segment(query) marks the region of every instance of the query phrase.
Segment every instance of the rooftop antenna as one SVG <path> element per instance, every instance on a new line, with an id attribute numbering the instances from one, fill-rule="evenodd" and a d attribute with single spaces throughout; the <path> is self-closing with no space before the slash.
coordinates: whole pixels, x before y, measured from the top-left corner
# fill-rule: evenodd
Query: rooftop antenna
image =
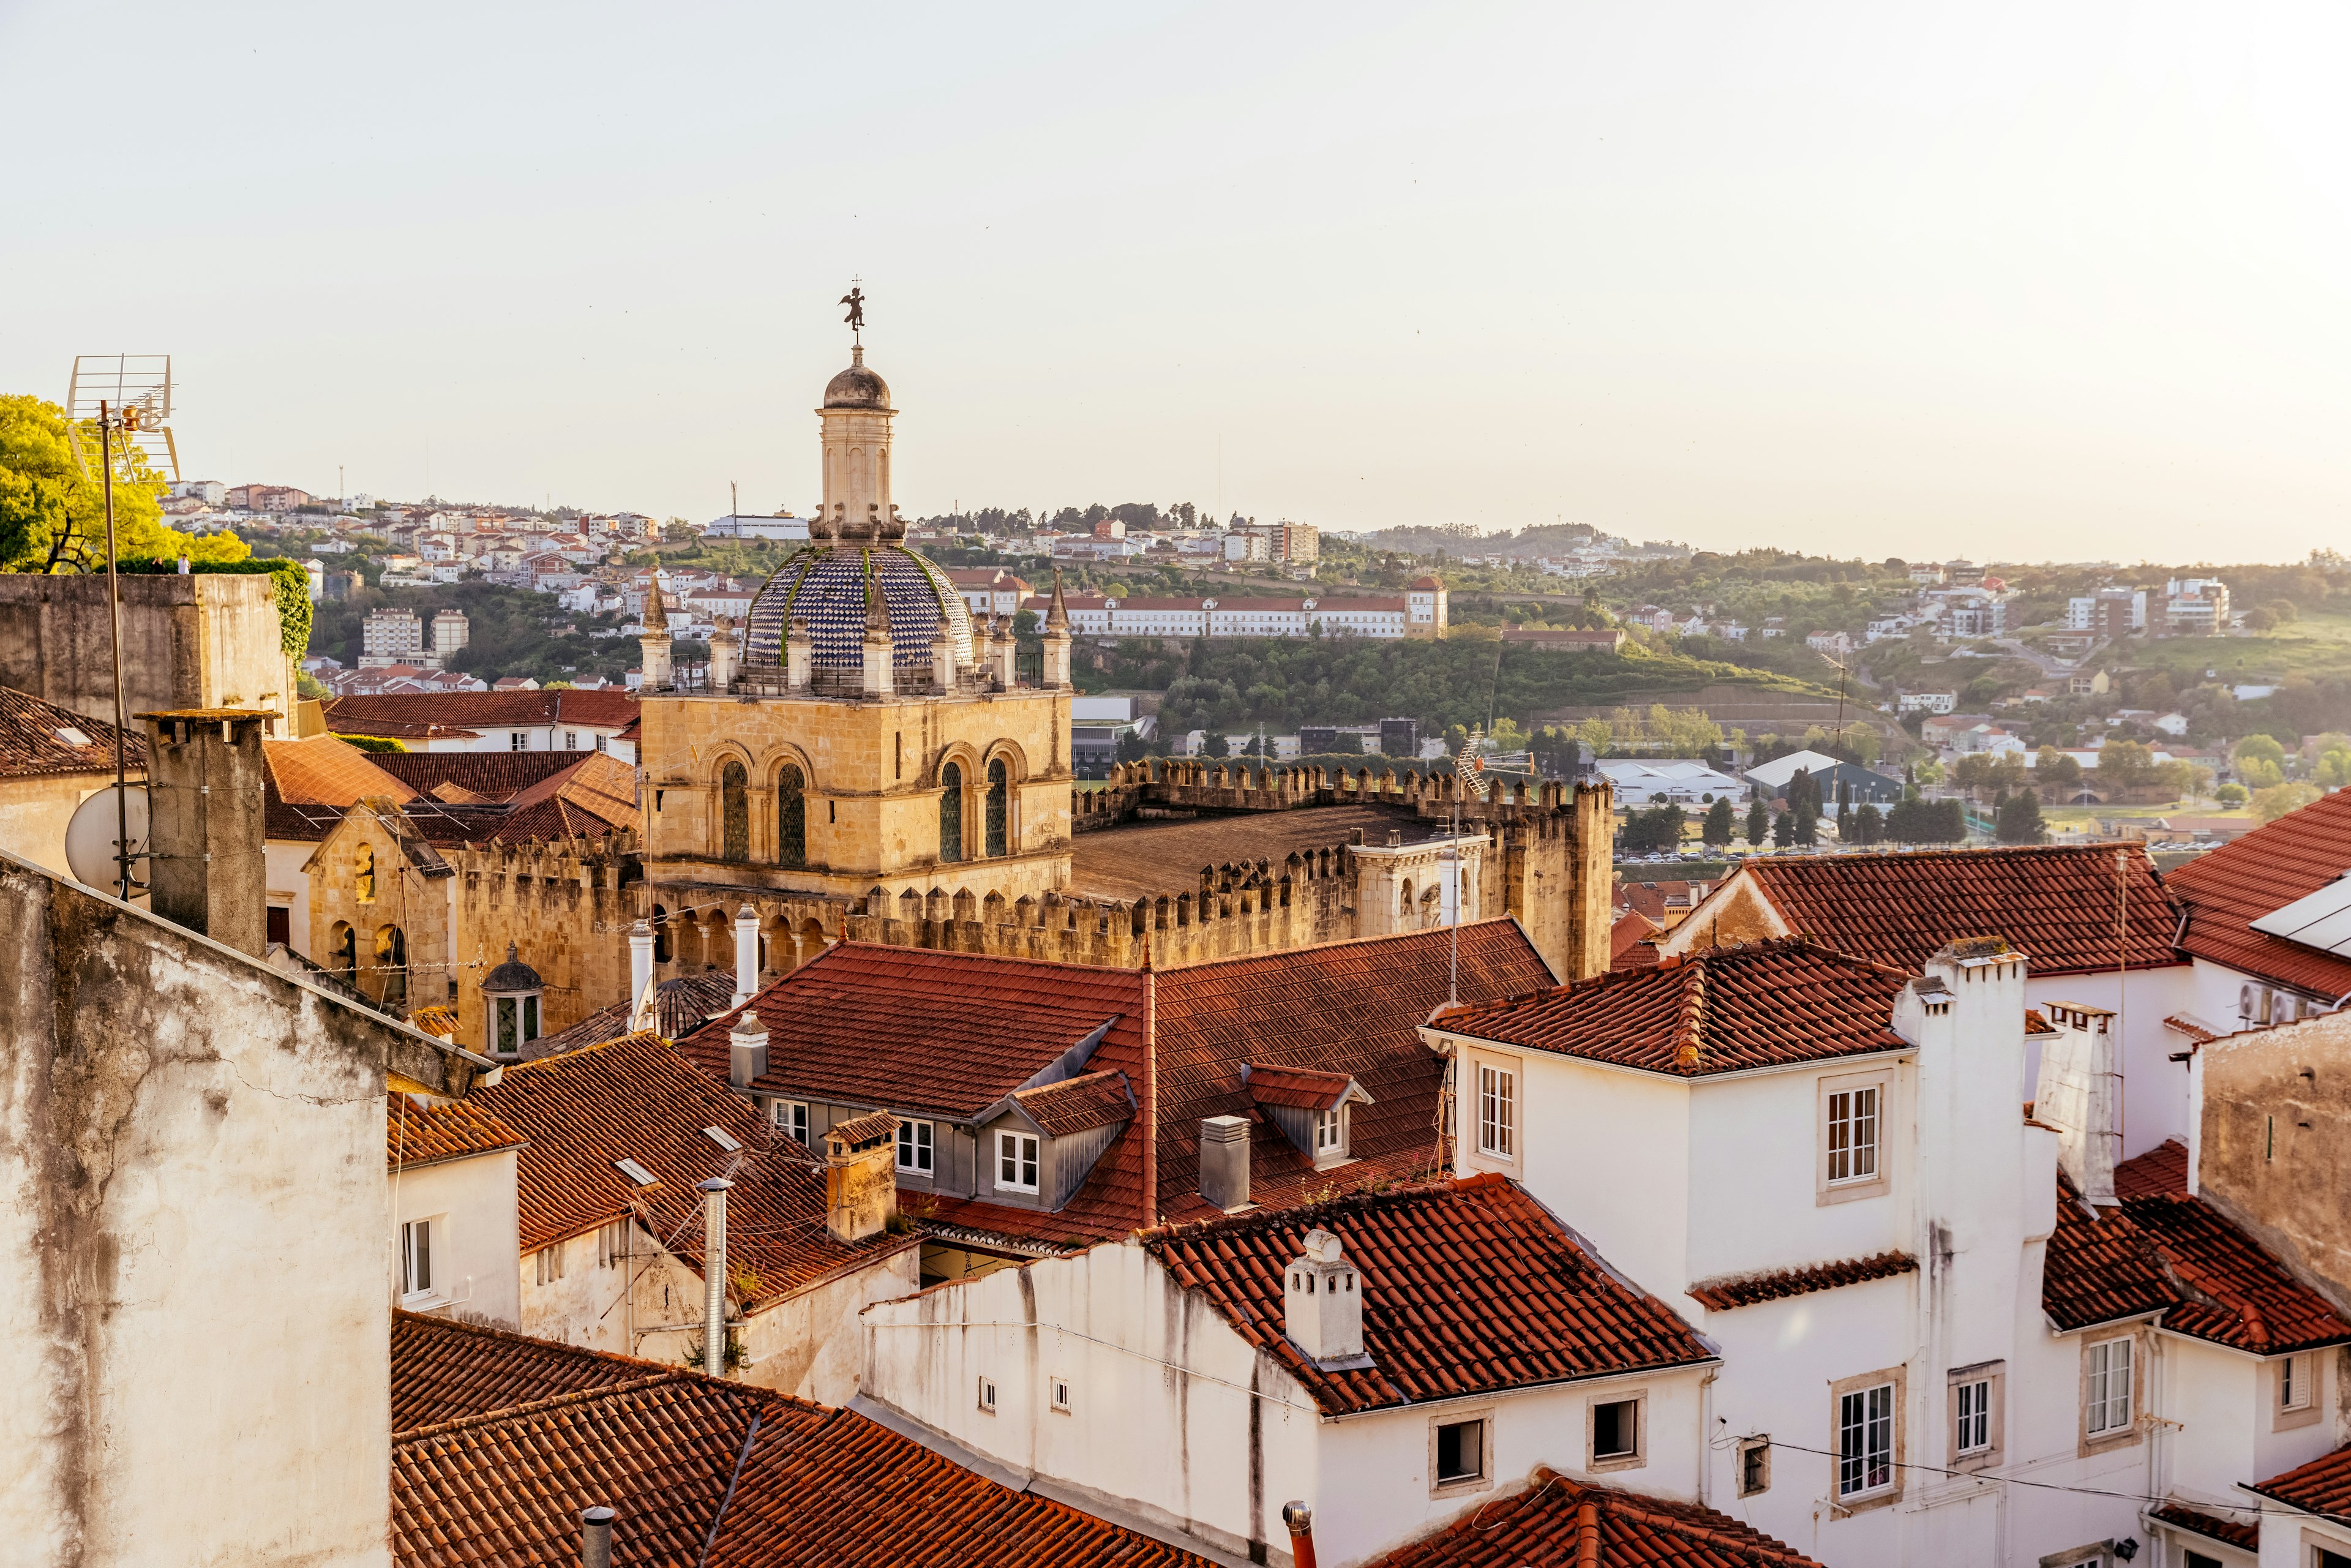
<path id="1" fill-rule="evenodd" d="M 85 476 L 91 473 L 81 426 L 101 420 L 101 410 L 111 409 L 117 441 L 101 444 L 101 460 L 109 445 L 126 455 L 134 448 L 146 458 L 148 465 L 175 482 L 182 478 L 169 423 L 172 414 L 172 377 L 171 355 L 110 354 L 76 356 L 66 404 L 68 442 Z"/>

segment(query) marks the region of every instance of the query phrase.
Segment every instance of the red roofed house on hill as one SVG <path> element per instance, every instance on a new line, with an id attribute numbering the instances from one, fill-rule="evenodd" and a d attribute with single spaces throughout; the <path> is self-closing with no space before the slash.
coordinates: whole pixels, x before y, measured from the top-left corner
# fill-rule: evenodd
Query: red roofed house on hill
<path id="1" fill-rule="evenodd" d="M 336 733 L 398 739 L 418 751 L 605 751 L 630 764 L 637 760 L 632 747 L 619 737 L 638 718 L 639 700 L 632 694 L 611 689 L 501 690 L 475 693 L 457 692 L 425 695 L 354 695 L 329 699 L 323 706 L 327 726 Z"/>
<path id="2" fill-rule="evenodd" d="M 1785 937 L 1690 951 L 1570 987 L 1440 1014 L 1425 1031 L 1454 1061 L 1459 1168 L 1510 1176 L 1562 1213 L 1613 1262 L 1672 1302 L 1725 1357 L 1710 1395 L 1708 1498 L 1737 1500 L 1740 1518 L 1836 1565 L 1903 1562 L 2026 1564 L 2107 1561 L 2105 1543 L 2137 1535 L 2152 1444 L 2162 1444 L 2155 1485 L 2185 1507 L 2225 1504 L 2238 1478 L 2323 1451 L 2332 1433 L 2304 1412 L 2335 1407 L 2336 1346 L 2351 1343 L 2351 1324 L 2222 1214 L 2187 1193 L 2180 1144 L 2118 1163 L 2111 1014 L 2089 1004 L 2028 1006 L 2027 956 L 2001 937 L 1958 938 L 1910 968 Z M 2038 1084 L 2024 1078 L 2028 1032 L 2043 1046 Z M 2029 1475 L 2034 1489 L 1949 1483 Z"/>
<path id="3" fill-rule="evenodd" d="M 1523 1190 L 1488 1175 L 1179 1226 L 869 1308 L 866 1398 L 956 1445 L 1051 1482 L 1058 1495 L 1109 1500 L 1207 1549 L 1261 1563 L 1289 1542 L 1279 1511 L 1289 1499 L 1310 1505 L 1318 1561 L 1338 1567 L 1402 1545 L 1494 1502 L 1540 1462 L 1654 1493 L 1698 1521 L 1706 1385 L 1718 1354 L 1669 1307 L 1626 1280 Z"/>
<path id="4" fill-rule="evenodd" d="M 2072 1001 L 2117 1011 L 2123 1021 L 2126 1157 L 2188 1135 L 2192 1118 L 2188 1071 L 2171 1058 L 2189 1043 L 2165 1021 L 2192 1009 L 2196 988 L 2189 960 L 2173 945 L 2180 913 L 2141 845 L 2112 843 L 1756 859 L 1736 871 L 1655 946 L 1662 955 L 1693 955 L 1717 945 L 1802 935 L 1828 947 L 1915 971 L 1949 941 L 1970 936 L 2000 935 L 2031 959 L 2026 993 L 2032 1005 Z M 2027 1071 L 2035 1071 L 2036 1048 L 2028 1040 Z"/>

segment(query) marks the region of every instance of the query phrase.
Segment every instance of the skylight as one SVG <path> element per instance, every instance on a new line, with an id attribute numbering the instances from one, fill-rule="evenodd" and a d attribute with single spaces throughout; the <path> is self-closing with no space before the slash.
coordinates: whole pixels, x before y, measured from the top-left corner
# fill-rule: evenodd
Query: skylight
<path id="1" fill-rule="evenodd" d="M 58 727 L 55 732 L 61 740 L 69 745 L 77 747 L 88 747 L 94 744 L 90 737 L 77 727 L 67 726 Z"/>
<path id="2" fill-rule="evenodd" d="M 718 1126 L 711 1125 L 703 1129 L 704 1134 L 724 1150 L 731 1153 L 740 1151 L 744 1145 Z"/>
<path id="3" fill-rule="evenodd" d="M 613 1162 L 615 1166 L 637 1186 L 645 1186 L 656 1184 L 657 1179 L 652 1172 L 632 1157 L 623 1157 Z"/>
<path id="4" fill-rule="evenodd" d="M 2351 873 L 2322 888 L 2250 922 L 2251 929 L 2341 956 L 2351 957 Z"/>

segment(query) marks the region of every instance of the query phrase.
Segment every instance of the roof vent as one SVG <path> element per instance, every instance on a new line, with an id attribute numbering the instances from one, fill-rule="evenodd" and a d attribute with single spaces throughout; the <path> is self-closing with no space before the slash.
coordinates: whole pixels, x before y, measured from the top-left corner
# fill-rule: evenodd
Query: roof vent
<path id="1" fill-rule="evenodd" d="M 658 1179 L 650 1170 L 632 1157 L 622 1157 L 613 1162 L 614 1166 L 633 1183 L 640 1186 L 648 1186 L 656 1184 Z"/>
<path id="2" fill-rule="evenodd" d="M 1342 1242 L 1335 1235 L 1317 1228 L 1304 1237 L 1302 1256 L 1288 1266 L 1285 1281 L 1286 1333 L 1289 1338 L 1322 1371 L 1368 1369 L 1374 1363 L 1365 1353 L 1363 1331 L 1363 1298 L 1359 1270 L 1344 1260 Z"/>
<path id="3" fill-rule="evenodd" d="M 768 1071 L 768 1051 L 769 1039 L 767 1030 L 755 1014 L 747 1009 L 737 1019 L 728 1033 L 730 1085 L 738 1090 L 746 1090 Z"/>

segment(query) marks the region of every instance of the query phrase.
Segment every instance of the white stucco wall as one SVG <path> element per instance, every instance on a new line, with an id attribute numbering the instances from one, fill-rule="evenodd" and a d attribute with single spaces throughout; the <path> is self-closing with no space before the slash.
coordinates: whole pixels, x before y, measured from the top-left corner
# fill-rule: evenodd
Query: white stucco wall
<path id="1" fill-rule="evenodd" d="M 509 1149 L 423 1166 L 402 1166 L 389 1179 L 390 1215 L 387 1287 L 395 1304 L 413 1311 L 486 1316 L 502 1327 L 517 1328 L 521 1322 L 519 1291 L 513 1261 L 517 1252 L 518 1151 Z M 420 1300 L 401 1299 L 401 1248 L 403 1223 L 420 1219 L 432 1221 L 432 1292 Z"/>
<path id="2" fill-rule="evenodd" d="M 280 904 L 279 894 L 292 895 L 282 902 L 289 911 L 290 932 L 289 946 L 298 954 L 315 962 L 319 961 L 311 949 L 309 877 L 304 869 L 318 846 L 312 842 L 273 841 L 265 845 L 266 885 L 272 904 Z"/>
<path id="3" fill-rule="evenodd" d="M 2187 964 L 2130 971 L 2126 977 L 2106 974 L 2027 978 L 2028 1004 L 2036 1007 L 2068 1001 L 2121 1012 L 2124 1081 L 2122 1158 L 2132 1158 L 2174 1137 L 2186 1142 L 2194 1121 L 2187 1065 L 2168 1061 L 2170 1054 L 2188 1051 L 2190 1040 L 2164 1027 L 2166 1017 L 2197 1013 L 2223 1030 L 2231 1027 L 2236 1000 L 2233 984 L 2229 990 L 2230 1014 L 2218 1019 L 2199 1009 L 2200 992 L 2194 969 Z M 2032 1099 L 2039 1064 L 2038 1048 L 2030 1048 L 2020 1101 Z"/>
<path id="4" fill-rule="evenodd" d="M 827 1281 L 749 1315 L 744 1326 L 745 1346 L 749 1361 L 739 1375 L 746 1381 L 827 1404 L 844 1405 L 858 1393 L 864 1358 L 863 1309 L 871 1303 L 912 1295 L 921 1288 L 920 1248 L 911 1247 L 861 1270 Z"/>

